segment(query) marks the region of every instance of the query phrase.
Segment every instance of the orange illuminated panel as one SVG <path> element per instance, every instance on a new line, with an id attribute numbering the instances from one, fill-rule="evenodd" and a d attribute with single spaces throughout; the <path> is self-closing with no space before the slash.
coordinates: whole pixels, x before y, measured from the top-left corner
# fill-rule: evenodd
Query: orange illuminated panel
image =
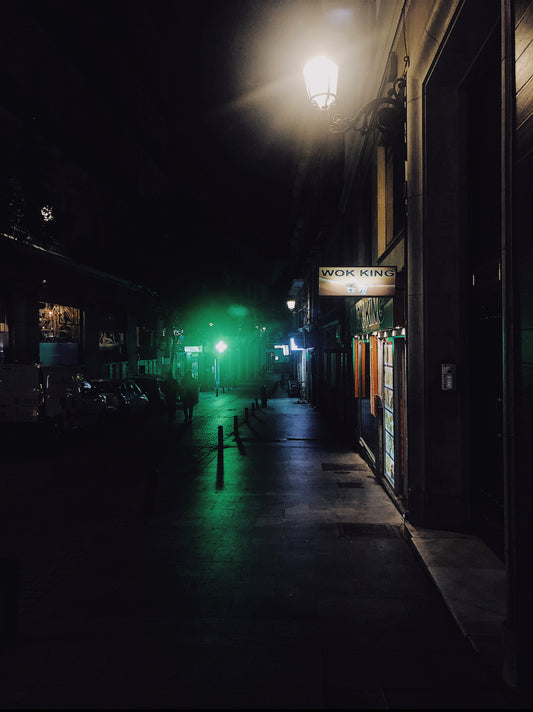
<path id="1" fill-rule="evenodd" d="M 364 344 L 363 342 L 361 350 L 361 398 L 367 398 L 366 385 L 366 381 L 367 377 L 366 370 L 366 353 L 367 351 L 365 342 Z"/>
<path id="2" fill-rule="evenodd" d="M 357 398 L 359 397 L 359 383 L 358 360 L 358 339 L 354 338 L 353 341 L 353 362 L 354 384 L 354 397 Z"/>
<path id="3" fill-rule="evenodd" d="M 370 339 L 370 402 L 371 412 L 373 416 L 377 416 L 376 401 L 375 397 L 378 392 L 378 373 L 377 342 L 377 338 L 373 336 Z"/>

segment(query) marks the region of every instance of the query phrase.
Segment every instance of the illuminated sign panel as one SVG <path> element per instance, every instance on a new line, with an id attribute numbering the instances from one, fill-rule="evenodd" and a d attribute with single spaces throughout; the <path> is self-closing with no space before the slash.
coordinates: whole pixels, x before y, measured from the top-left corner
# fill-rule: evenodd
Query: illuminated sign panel
<path id="1" fill-rule="evenodd" d="M 290 351 L 296 351 L 305 349 L 304 338 L 303 334 L 297 332 L 290 335 Z"/>
<path id="2" fill-rule="evenodd" d="M 199 353 L 203 351 L 203 346 L 201 345 L 199 346 L 185 346 L 183 350 L 187 353 Z"/>
<path id="3" fill-rule="evenodd" d="M 393 266 L 371 267 L 319 267 L 319 296 L 351 296 L 355 297 L 364 296 L 393 296 L 395 292 L 396 272 L 397 268 Z"/>

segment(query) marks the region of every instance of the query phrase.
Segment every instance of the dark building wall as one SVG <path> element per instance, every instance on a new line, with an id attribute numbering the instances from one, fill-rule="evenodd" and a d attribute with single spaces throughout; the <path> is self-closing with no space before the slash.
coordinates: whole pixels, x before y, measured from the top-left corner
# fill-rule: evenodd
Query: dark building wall
<path id="1" fill-rule="evenodd" d="M 527 425 L 532 424 L 531 416 L 533 405 L 533 281 L 531 277 L 533 270 L 533 241 L 531 237 L 531 197 L 533 193 L 533 12 L 533 3 L 517 2 L 515 8 L 516 33 L 515 38 L 516 116 L 515 165 L 514 186 L 515 218 L 513 224 L 513 241 L 516 246 L 516 262 L 519 293 L 519 334 L 520 348 L 518 354 L 521 403 L 517 421 L 521 440 L 527 443 Z"/>
<path id="2" fill-rule="evenodd" d="M 496 430 L 485 431 L 484 441 L 474 434 L 482 417 L 471 389 L 472 379 L 480 381 L 479 360 L 483 358 L 484 336 L 476 332 L 480 319 L 479 305 L 474 305 L 474 280 L 478 290 L 483 270 L 474 269 L 485 244 L 484 200 L 499 206 L 500 174 L 497 163 L 483 169 L 484 156 L 499 155 L 500 94 L 499 2 L 495 0 L 480 7 L 479 3 L 436 3 L 418 45 L 415 40 L 408 77 L 408 206 L 409 226 L 408 249 L 408 448 L 410 495 L 409 511 L 414 521 L 441 528 L 475 530 L 472 506 L 473 490 L 473 464 L 477 467 L 487 438 L 497 441 Z M 441 391 L 441 366 L 447 362 L 456 365 L 457 383 L 455 391 Z M 495 72 L 481 84 L 468 78 L 487 71 L 488 64 L 479 59 L 483 47 L 490 45 Z M 476 95 L 477 87 L 491 85 L 495 99 L 488 112 L 483 113 Z M 494 411 L 497 406 L 497 385 L 486 383 Z M 501 336 L 487 347 L 495 354 L 501 352 Z M 502 554 L 503 525 L 500 520 L 498 548 Z M 490 224 L 498 240 L 497 214 Z M 501 381 L 501 371 L 491 369 L 488 374 Z M 469 140 L 473 137 L 479 142 L 475 152 Z M 485 180 L 483 198 L 475 198 Z M 504 494 L 499 467 L 499 495 Z"/>
<path id="3" fill-rule="evenodd" d="M 533 489 L 530 442 L 533 425 L 533 291 L 531 275 L 533 267 L 533 242 L 531 238 L 531 199 L 533 188 L 533 4 L 527 0 L 503 3 L 507 26 L 504 40 L 507 56 L 502 69 L 506 84 L 505 101 L 506 130 L 504 136 L 509 158 L 505 165 L 507 190 L 504 196 L 504 273 L 506 301 L 504 305 L 505 366 L 504 397 L 504 453 L 507 482 L 506 520 L 507 524 L 506 558 L 508 579 L 508 616 L 505 634 L 505 675 L 507 680 L 523 689 L 532 689 L 531 671 L 532 659 L 530 640 L 533 633 L 533 610 L 531 592 L 531 516 Z"/>

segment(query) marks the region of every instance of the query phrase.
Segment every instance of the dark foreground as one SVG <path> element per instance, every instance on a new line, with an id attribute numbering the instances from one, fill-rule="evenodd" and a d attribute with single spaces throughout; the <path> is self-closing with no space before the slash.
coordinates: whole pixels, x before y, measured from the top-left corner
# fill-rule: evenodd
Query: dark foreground
<path id="1" fill-rule="evenodd" d="M 1 470 L 4 572 L 11 561 L 20 568 L 19 625 L 10 637 L 9 602 L 4 605 L 0 674 L 1 709 L 238 709 L 494 709 L 523 707 L 466 640 L 402 531 L 402 518 L 361 457 L 339 444 L 318 412 L 281 392 L 264 407 L 252 408 L 255 391 L 244 388 L 226 393 L 201 395 L 191 426 L 179 419 L 170 428 L 162 415 L 136 427 L 91 434 L 77 434 L 64 441 L 8 448 Z M 217 448 L 220 425 L 223 431 L 223 458 Z"/>

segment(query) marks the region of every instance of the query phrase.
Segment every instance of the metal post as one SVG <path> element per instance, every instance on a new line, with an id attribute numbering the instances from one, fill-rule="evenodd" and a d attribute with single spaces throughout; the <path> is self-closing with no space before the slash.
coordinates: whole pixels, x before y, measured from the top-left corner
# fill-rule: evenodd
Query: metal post
<path id="1" fill-rule="evenodd" d="M 255 402 L 252 402 L 251 406 L 252 416 L 256 415 L 255 414 Z"/>
<path id="2" fill-rule="evenodd" d="M 238 415 L 235 415 L 234 418 L 234 434 L 237 435 L 238 435 L 239 426 L 238 425 Z"/>
<path id="3" fill-rule="evenodd" d="M 245 408 L 245 421 L 248 422 L 249 416 L 249 412 L 248 408 Z"/>

